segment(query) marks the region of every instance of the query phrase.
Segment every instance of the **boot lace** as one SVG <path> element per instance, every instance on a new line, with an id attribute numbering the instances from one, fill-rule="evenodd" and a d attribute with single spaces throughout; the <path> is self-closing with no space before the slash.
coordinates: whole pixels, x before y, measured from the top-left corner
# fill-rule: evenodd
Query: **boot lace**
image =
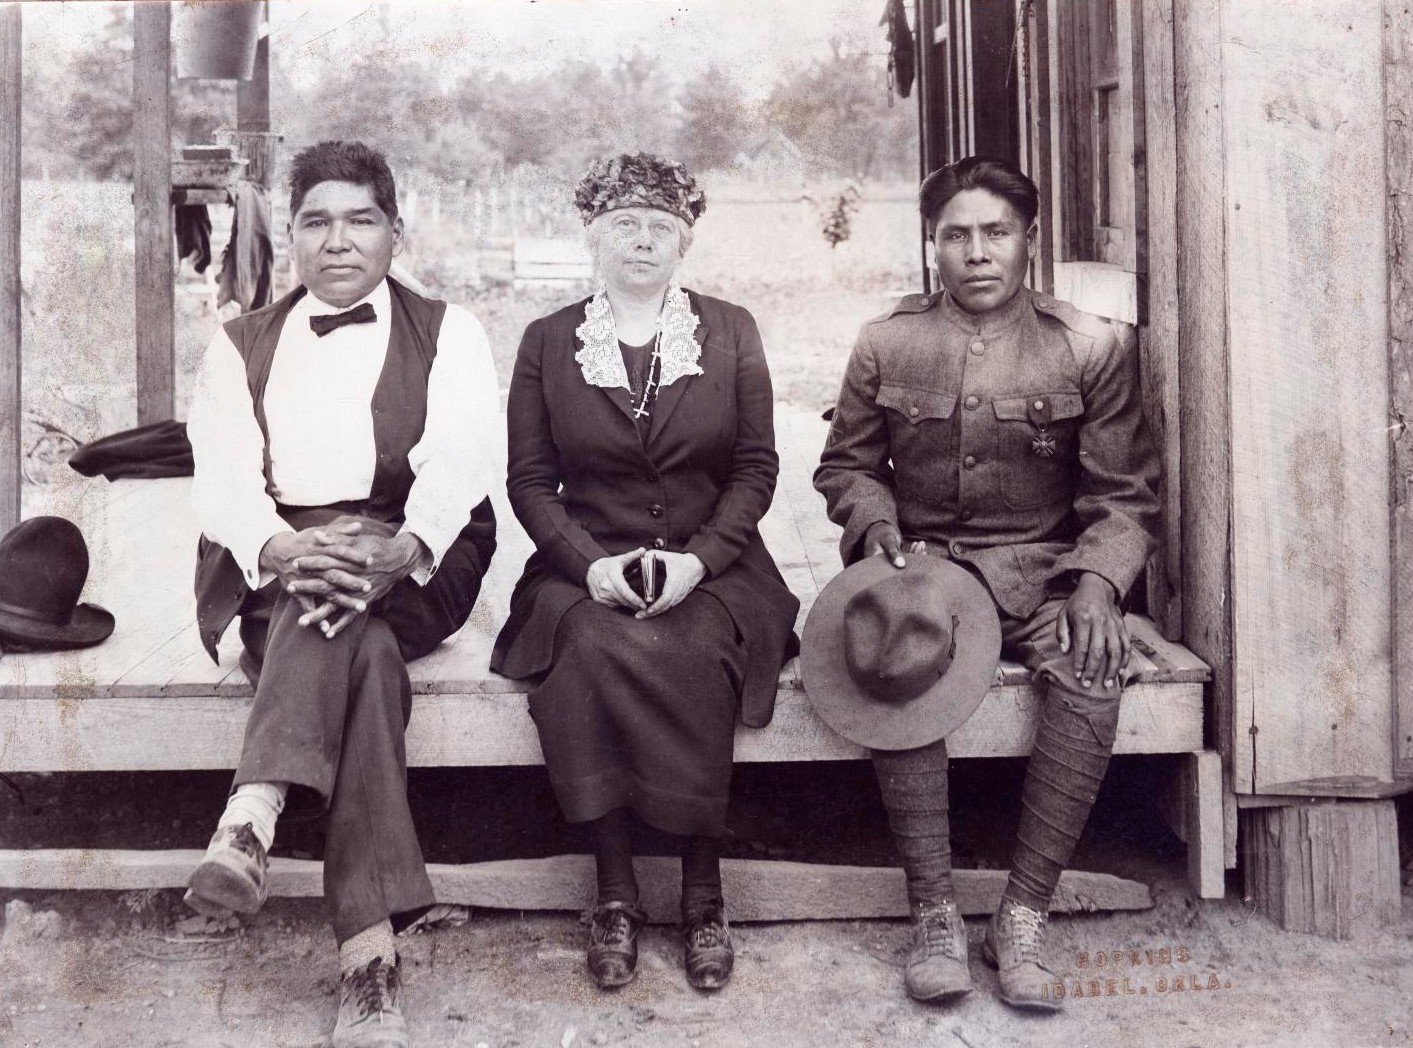
<path id="1" fill-rule="evenodd" d="M 381 1023 L 383 1012 L 392 1010 L 394 1003 L 390 969 L 384 965 L 381 958 L 375 958 L 366 968 L 360 969 L 351 974 L 348 983 L 348 994 L 358 1011 L 360 1021 L 376 1015 Z"/>
<path id="2" fill-rule="evenodd" d="M 594 913 L 591 922 L 591 940 L 594 944 L 614 947 L 626 945 L 634 936 L 633 919 L 636 913 L 628 907 L 603 907 Z"/>
<path id="3" fill-rule="evenodd" d="M 686 921 L 685 938 L 694 947 L 704 949 L 714 948 L 726 944 L 727 934 L 723 918 L 718 911 L 706 911 L 706 912 L 689 916 Z"/>
<path id="4" fill-rule="evenodd" d="M 1010 944 L 1018 960 L 1042 965 L 1042 950 L 1044 934 L 1047 918 L 1044 913 L 1021 905 L 1011 905 L 1004 912 L 1006 920 L 1010 927 Z"/>
<path id="5" fill-rule="evenodd" d="M 966 959 L 958 954 L 957 947 L 958 939 L 965 943 L 965 934 L 960 913 L 955 906 L 944 903 L 925 903 L 918 907 L 916 918 L 920 936 L 926 947 L 928 956 L 942 955 L 954 960 Z"/>

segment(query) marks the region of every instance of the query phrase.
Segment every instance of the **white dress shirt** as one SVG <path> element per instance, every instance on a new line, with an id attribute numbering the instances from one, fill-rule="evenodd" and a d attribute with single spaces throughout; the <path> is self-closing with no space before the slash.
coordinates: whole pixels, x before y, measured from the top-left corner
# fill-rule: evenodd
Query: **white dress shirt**
<path id="1" fill-rule="evenodd" d="M 259 554 L 272 535 L 292 530 L 277 513 L 274 505 L 314 506 L 369 498 L 376 460 L 371 402 L 388 349 L 392 309 L 386 280 L 364 298 L 376 310 L 375 322 L 345 325 L 319 337 L 310 329 L 309 318 L 356 307 L 333 307 L 306 293 L 288 312 L 272 364 L 264 399 L 274 497 L 267 493 L 263 466 L 265 441 L 255 416 L 242 357 L 222 327 L 211 340 L 190 406 L 188 432 L 196 461 L 192 495 L 199 524 L 207 537 L 229 549 L 252 589 L 273 577 L 259 569 Z M 416 536 L 432 555 L 432 565 L 419 567 L 411 576 L 424 586 L 478 503 L 489 493 L 497 468 L 491 451 L 499 446 L 499 389 L 489 344 L 480 322 L 464 308 L 447 305 L 428 382 L 424 434 L 407 456 L 415 478 L 407 497 L 403 530 Z"/>

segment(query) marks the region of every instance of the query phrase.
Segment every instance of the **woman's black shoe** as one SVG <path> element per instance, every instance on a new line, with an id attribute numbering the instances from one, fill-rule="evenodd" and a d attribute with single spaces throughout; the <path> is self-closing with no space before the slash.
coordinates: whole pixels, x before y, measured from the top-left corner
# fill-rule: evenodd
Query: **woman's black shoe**
<path id="1" fill-rule="evenodd" d="M 714 907 L 685 916 L 682 929 L 685 942 L 685 967 L 689 984 L 695 989 L 707 991 L 719 989 L 729 981 L 734 966 L 734 953 L 727 922 L 722 909 Z"/>
<path id="2" fill-rule="evenodd" d="M 646 922 L 646 914 L 632 904 L 616 901 L 599 905 L 593 911 L 589 924 L 588 967 L 599 989 L 612 989 L 628 984 L 635 977 L 637 958 L 637 935 Z"/>

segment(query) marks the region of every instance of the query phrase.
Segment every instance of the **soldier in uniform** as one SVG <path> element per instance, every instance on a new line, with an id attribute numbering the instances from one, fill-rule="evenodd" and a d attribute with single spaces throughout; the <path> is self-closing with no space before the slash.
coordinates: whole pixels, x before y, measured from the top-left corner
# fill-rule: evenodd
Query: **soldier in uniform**
<path id="1" fill-rule="evenodd" d="M 1056 978 L 1044 965 L 1043 948 L 1049 901 L 1090 813 L 1112 749 L 1130 643 L 1120 605 L 1153 550 L 1158 511 L 1158 462 L 1143 420 L 1134 330 L 1022 286 L 1036 248 L 1038 195 L 1034 182 L 1009 163 L 969 157 L 931 174 L 920 187 L 920 211 L 931 227 L 943 292 L 904 297 L 891 312 L 864 325 L 852 353 L 814 486 L 826 497 L 830 518 L 844 528 L 840 549 L 845 563 L 880 554 L 900 568 L 911 555 L 945 556 L 969 570 L 987 586 L 1000 614 L 1004 654 L 1029 667 L 1043 696 L 1043 709 L 1023 788 L 1023 809 L 1007 887 L 985 935 L 984 958 L 998 968 L 1002 1000 L 1015 1007 L 1051 1010 L 1059 1005 L 1043 988 Z M 936 1002 L 970 991 L 965 930 L 952 886 L 945 739 L 915 748 L 873 752 L 874 765 L 907 880 L 915 933 L 904 984 L 913 998 Z"/>

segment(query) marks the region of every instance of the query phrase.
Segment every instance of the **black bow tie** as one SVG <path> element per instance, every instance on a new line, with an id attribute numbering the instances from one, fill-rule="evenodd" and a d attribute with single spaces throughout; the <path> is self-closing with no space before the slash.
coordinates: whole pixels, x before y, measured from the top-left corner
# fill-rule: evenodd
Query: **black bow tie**
<path id="1" fill-rule="evenodd" d="M 315 334 L 321 337 L 338 328 L 349 324 L 372 323 L 377 319 L 373 304 L 365 302 L 353 309 L 340 313 L 309 317 L 310 328 Z"/>

